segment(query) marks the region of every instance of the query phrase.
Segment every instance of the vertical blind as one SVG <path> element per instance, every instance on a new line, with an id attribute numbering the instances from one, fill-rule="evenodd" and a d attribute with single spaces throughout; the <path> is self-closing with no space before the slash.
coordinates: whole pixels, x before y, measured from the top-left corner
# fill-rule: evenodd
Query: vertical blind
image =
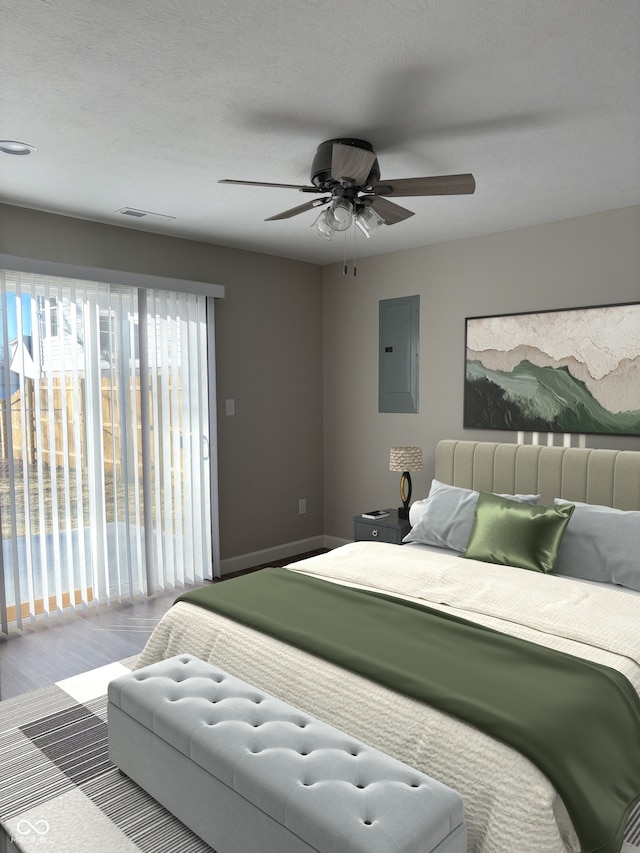
<path id="1" fill-rule="evenodd" d="M 0 272 L 0 474 L 1 552 L 0 616 L 2 632 L 70 611 L 83 610 L 197 582 L 212 575 L 212 548 L 206 299 L 200 296 L 14 272 Z"/>

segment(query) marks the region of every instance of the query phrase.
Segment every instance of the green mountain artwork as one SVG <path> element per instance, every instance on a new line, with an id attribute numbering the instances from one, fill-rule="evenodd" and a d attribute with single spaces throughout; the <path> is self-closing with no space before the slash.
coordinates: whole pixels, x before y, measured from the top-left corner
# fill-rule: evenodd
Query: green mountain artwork
<path id="1" fill-rule="evenodd" d="M 466 367 L 464 414 L 464 427 L 528 431 L 631 435 L 640 435 L 640 410 L 615 413 L 607 410 L 593 396 L 583 382 L 575 378 L 566 367 L 537 366 L 525 359 L 509 371 L 493 370 L 486 367 L 478 360 L 467 360 Z"/>

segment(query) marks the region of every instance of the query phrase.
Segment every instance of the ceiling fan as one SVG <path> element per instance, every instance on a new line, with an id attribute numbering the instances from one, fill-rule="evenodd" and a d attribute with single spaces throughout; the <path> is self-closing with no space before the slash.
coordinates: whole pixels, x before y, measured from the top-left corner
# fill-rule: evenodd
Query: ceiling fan
<path id="1" fill-rule="evenodd" d="M 311 186 L 227 179 L 219 180 L 220 183 L 295 189 L 301 192 L 325 194 L 323 198 L 315 199 L 267 218 L 265 221 L 281 220 L 295 216 L 317 207 L 328 205 L 327 209 L 320 214 L 312 226 L 318 235 L 326 239 L 331 239 L 335 231 L 346 231 L 354 222 L 368 238 L 381 224 L 392 225 L 411 217 L 413 212 L 389 200 L 389 197 L 397 197 L 472 194 L 475 190 L 475 180 L 472 174 L 406 178 L 381 181 L 377 156 L 371 144 L 363 140 L 348 138 L 327 140 L 318 146 L 311 168 Z"/>

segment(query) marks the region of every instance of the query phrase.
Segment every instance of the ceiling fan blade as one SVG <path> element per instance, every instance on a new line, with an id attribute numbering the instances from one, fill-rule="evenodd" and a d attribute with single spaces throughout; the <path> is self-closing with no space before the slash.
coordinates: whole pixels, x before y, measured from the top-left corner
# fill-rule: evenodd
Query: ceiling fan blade
<path id="1" fill-rule="evenodd" d="M 333 179 L 340 182 L 345 181 L 354 186 L 363 186 L 376 159 L 376 154 L 371 151 L 340 143 L 334 143 L 332 150 L 331 175 Z"/>
<path id="2" fill-rule="evenodd" d="M 285 188 L 303 190 L 309 192 L 319 192 L 323 190 L 317 188 L 303 185 L 298 185 L 279 183 L 275 183 L 251 181 L 228 179 L 220 179 L 218 183 L 254 186 Z"/>
<path id="3" fill-rule="evenodd" d="M 373 191 L 376 195 L 405 197 L 412 196 L 424 196 L 462 194 L 473 194 L 476 186 L 473 174 L 467 174 L 411 178 L 380 181 L 373 186 Z"/>
<path id="4" fill-rule="evenodd" d="M 382 197 L 374 196 L 370 205 L 377 215 L 382 218 L 387 225 L 395 224 L 404 220 L 414 215 L 413 212 Z"/>
<path id="5" fill-rule="evenodd" d="M 324 204 L 331 200 L 329 196 L 322 199 L 315 199 L 306 203 L 284 211 L 266 219 L 263 221 L 271 221 L 284 219 L 292 217 Z"/>

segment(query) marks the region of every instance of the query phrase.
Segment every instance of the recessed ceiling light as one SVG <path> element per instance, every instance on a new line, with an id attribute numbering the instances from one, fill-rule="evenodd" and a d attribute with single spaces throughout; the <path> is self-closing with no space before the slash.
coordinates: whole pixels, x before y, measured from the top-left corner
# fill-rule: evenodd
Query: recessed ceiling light
<path id="1" fill-rule="evenodd" d="M 35 147 L 29 144 L 12 140 L 0 140 L 0 151 L 6 154 L 21 156 L 33 154 L 38 150 Z"/>

